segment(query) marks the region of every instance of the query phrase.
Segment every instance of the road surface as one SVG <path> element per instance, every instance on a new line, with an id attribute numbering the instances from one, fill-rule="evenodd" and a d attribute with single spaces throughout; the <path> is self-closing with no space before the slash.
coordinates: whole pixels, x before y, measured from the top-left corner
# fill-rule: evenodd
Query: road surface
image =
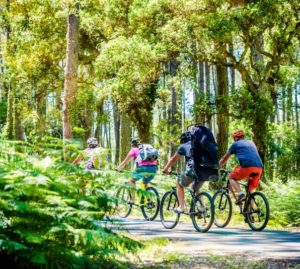
<path id="1" fill-rule="evenodd" d="M 206 233 L 200 233 L 196 232 L 192 224 L 187 222 L 186 223 L 180 222 L 174 229 L 170 230 L 164 228 L 159 220 L 151 222 L 139 219 L 129 218 L 121 220 L 122 225 L 118 226 L 114 225 L 114 230 L 125 229 L 130 233 L 145 239 L 162 238 L 166 238 L 180 242 L 182 246 L 182 251 L 191 253 L 196 253 L 207 252 L 215 254 L 226 254 L 237 253 L 255 257 L 255 258 L 262 259 L 268 258 L 273 259 L 288 259 L 300 261 L 300 232 L 293 232 L 273 230 L 266 229 L 261 232 L 254 232 L 248 228 L 236 228 L 228 227 L 222 229 L 214 226 Z"/>

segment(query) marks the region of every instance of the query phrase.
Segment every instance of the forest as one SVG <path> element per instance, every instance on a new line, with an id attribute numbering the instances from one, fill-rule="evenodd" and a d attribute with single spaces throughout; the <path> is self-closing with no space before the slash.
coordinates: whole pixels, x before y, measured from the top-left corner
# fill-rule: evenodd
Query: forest
<path id="1" fill-rule="evenodd" d="M 95 225 L 95 220 L 102 220 L 113 211 L 114 198 L 113 191 L 121 175 L 112 171 L 126 156 L 131 146 L 131 139 L 137 137 L 159 149 L 159 163 L 161 169 L 179 146 L 179 135 L 195 122 L 208 126 L 216 137 L 219 158 L 224 155 L 232 143 L 231 134 L 238 129 L 245 130 L 247 139 L 253 140 L 265 165 L 261 186 L 272 205 L 271 224 L 280 227 L 300 227 L 300 46 L 300 2 L 296 0 L 57 0 L 0 0 L 0 242 L 0 259 L 19 268 L 103 268 L 126 267 L 122 258 L 142 247 L 141 243 L 125 235 L 116 233 L 102 226 Z M 88 137 L 96 137 L 103 150 L 103 172 L 96 176 L 71 163 L 85 146 Z M 89 181 L 90 195 L 85 196 L 77 190 Z M 227 167 L 233 167 L 237 162 L 233 158 Z M 157 178 L 158 189 L 160 180 L 164 180 L 162 174 Z"/>

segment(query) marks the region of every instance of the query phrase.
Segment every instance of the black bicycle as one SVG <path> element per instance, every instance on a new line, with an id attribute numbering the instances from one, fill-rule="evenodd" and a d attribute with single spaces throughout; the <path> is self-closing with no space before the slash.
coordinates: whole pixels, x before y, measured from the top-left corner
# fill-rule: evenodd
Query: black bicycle
<path id="1" fill-rule="evenodd" d="M 131 212 L 133 206 L 140 207 L 145 220 L 152 221 L 157 217 L 159 210 L 160 200 L 158 192 L 155 187 L 148 187 L 142 182 L 142 189 L 137 189 L 132 186 L 127 182 L 117 190 L 116 199 L 116 207 L 117 213 L 119 217 L 124 218 L 128 217 Z M 134 196 L 139 202 L 132 201 Z"/>
<path id="2" fill-rule="evenodd" d="M 198 232 L 207 232 L 211 227 L 213 223 L 214 219 L 214 207 L 213 200 L 209 193 L 204 192 L 196 193 L 194 189 L 193 190 L 189 189 L 189 192 L 191 196 L 190 207 L 188 213 L 177 213 L 175 209 L 179 207 L 179 203 L 176 191 L 176 187 L 172 187 L 172 189 L 166 192 L 163 196 L 161 202 L 160 211 L 160 215 L 163 226 L 168 229 L 172 229 L 178 224 L 181 214 L 188 215 L 192 220 L 193 225 Z M 182 175 L 172 172 L 169 174 L 179 177 Z"/>
<path id="3" fill-rule="evenodd" d="M 240 209 L 240 213 L 244 216 L 245 221 L 253 231 L 262 231 L 266 226 L 268 222 L 270 212 L 268 200 L 264 194 L 258 191 L 251 194 L 248 187 L 248 183 L 246 184 L 239 182 L 245 189 L 246 197 L 244 201 L 238 204 Z M 230 196 L 230 192 L 235 196 L 231 189 L 228 175 L 229 171 L 222 170 L 220 173 L 220 180 L 226 181 L 226 186 L 216 191 L 213 197 L 214 204 L 215 208 L 215 215 L 214 224 L 218 227 L 223 228 L 227 226 L 231 219 L 233 206 L 232 205 L 232 201 Z M 256 174 L 251 174 L 248 180 L 253 176 Z"/>

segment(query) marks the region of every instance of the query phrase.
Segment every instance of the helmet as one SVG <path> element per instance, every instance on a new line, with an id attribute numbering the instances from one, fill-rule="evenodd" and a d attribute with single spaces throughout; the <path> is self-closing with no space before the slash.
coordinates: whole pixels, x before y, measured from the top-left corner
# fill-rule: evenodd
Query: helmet
<path id="1" fill-rule="evenodd" d="M 245 136 L 245 132 L 242 130 L 237 130 L 239 131 L 235 131 L 232 135 L 233 140 L 234 138 L 243 137 Z"/>
<path id="2" fill-rule="evenodd" d="M 136 146 L 141 145 L 141 141 L 140 138 L 136 137 L 137 138 L 132 139 L 131 144 Z"/>
<path id="3" fill-rule="evenodd" d="M 182 144 L 187 142 L 191 140 L 191 132 L 189 131 L 185 132 L 183 132 L 180 136 L 180 143 Z"/>
<path id="4" fill-rule="evenodd" d="M 88 146 L 91 148 L 95 148 L 98 144 L 98 142 L 96 138 L 92 137 L 90 137 L 87 141 Z"/>

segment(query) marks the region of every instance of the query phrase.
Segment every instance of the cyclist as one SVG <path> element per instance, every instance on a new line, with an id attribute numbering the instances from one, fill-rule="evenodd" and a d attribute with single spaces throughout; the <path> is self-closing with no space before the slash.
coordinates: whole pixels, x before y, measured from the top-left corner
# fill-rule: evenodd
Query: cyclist
<path id="1" fill-rule="evenodd" d="M 184 187 L 188 187 L 193 182 L 192 188 L 198 193 L 205 181 L 203 180 L 196 180 L 196 177 L 194 173 L 191 161 L 191 132 L 183 132 L 180 137 L 180 145 L 175 153 L 171 158 L 167 164 L 163 169 L 163 173 L 169 174 L 171 168 L 181 157 L 185 157 L 186 168 L 176 183 L 176 187 L 179 203 L 179 207 L 174 211 L 177 213 L 183 213 L 186 208 L 185 199 Z M 203 168 L 203 172 L 206 178 L 206 168 Z M 207 174 L 207 179 L 209 176 Z"/>
<path id="2" fill-rule="evenodd" d="M 135 161 L 135 168 L 133 172 L 132 173 L 132 177 L 130 181 L 130 182 L 134 187 L 136 186 L 136 182 L 142 179 L 144 184 L 145 184 L 145 188 L 147 188 L 149 183 L 152 181 L 155 176 L 157 172 L 157 160 L 149 161 L 143 161 L 139 158 L 138 158 L 140 154 L 140 148 L 142 145 L 140 138 L 134 138 L 131 142 L 132 147 L 125 158 L 121 163 L 115 170 L 117 171 L 121 171 L 132 159 Z M 131 198 L 134 200 L 134 197 Z M 133 202 L 135 201 L 130 201 Z"/>
<path id="3" fill-rule="evenodd" d="M 238 159 L 240 165 L 235 168 L 230 174 L 230 184 L 238 193 L 236 204 L 238 204 L 244 200 L 245 200 L 245 194 L 241 190 L 240 186 L 237 181 L 247 178 L 249 178 L 249 185 L 248 187 L 251 193 L 258 186 L 260 178 L 262 174 L 263 163 L 258 153 L 257 149 L 255 145 L 252 141 L 245 139 L 245 131 L 241 130 L 233 132 L 232 137 L 235 142 L 231 145 L 228 152 L 221 158 L 220 162 L 220 166 L 224 165 L 232 154 L 235 154 Z"/>
<path id="4" fill-rule="evenodd" d="M 88 147 L 80 153 L 77 157 L 73 162 L 73 164 L 77 164 L 84 160 L 84 166 L 87 170 L 91 170 L 100 169 L 100 168 L 105 166 L 106 162 L 105 161 L 105 153 L 102 148 L 99 147 L 97 139 L 93 137 L 89 137 L 91 138 L 88 138 L 87 143 Z"/>

